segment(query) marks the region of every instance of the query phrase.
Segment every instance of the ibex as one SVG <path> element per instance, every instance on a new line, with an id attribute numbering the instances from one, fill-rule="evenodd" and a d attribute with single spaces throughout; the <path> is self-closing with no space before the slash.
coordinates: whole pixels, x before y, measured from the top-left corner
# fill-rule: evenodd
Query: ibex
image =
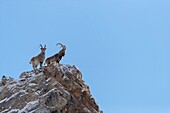
<path id="1" fill-rule="evenodd" d="M 40 47 L 41 51 L 41 53 L 31 59 L 29 63 L 32 64 L 33 69 L 37 68 L 37 67 L 40 63 L 40 67 L 42 67 L 43 62 L 45 58 L 45 56 L 46 44 L 44 47 L 40 44 L 41 49 Z"/>
<path id="2" fill-rule="evenodd" d="M 57 53 L 54 55 L 50 57 L 45 60 L 45 64 L 49 65 L 50 64 L 53 62 L 59 63 L 63 56 L 64 57 L 65 56 L 66 46 L 60 43 L 55 44 L 58 45 L 60 45 L 62 48 L 62 50 L 61 50 Z"/>
<path id="3" fill-rule="evenodd" d="M 6 83 L 7 79 L 5 75 L 3 75 L 2 78 L 1 82 L 2 80 L 2 85 L 3 87 Z"/>

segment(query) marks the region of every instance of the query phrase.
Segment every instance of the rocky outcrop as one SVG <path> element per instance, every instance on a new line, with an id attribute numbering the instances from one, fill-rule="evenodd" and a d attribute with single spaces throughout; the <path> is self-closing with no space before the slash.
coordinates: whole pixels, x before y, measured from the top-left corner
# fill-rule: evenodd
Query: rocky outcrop
<path id="1" fill-rule="evenodd" d="M 76 66 L 65 65 L 59 64 L 55 65 L 51 65 L 42 67 L 42 69 L 37 69 L 33 71 L 25 72 L 24 72 L 20 75 L 20 79 L 18 81 L 14 81 L 12 78 L 8 79 L 6 79 L 6 84 L 1 84 L 0 91 L 0 112 L 3 113 L 100 113 L 103 111 L 100 111 L 99 107 L 95 100 L 92 96 L 90 92 L 89 86 L 82 80 L 82 75 L 81 73 Z"/>

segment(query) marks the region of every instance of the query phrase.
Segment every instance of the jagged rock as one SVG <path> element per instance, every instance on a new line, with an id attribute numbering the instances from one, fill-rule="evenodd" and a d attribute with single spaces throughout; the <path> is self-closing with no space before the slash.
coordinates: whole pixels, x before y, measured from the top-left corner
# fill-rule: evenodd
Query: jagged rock
<path id="1" fill-rule="evenodd" d="M 32 71 L 23 72 L 20 76 L 20 78 L 18 81 L 14 81 L 12 78 L 6 79 L 6 83 L 5 84 L 0 86 L 0 112 L 3 113 L 103 113 L 100 110 L 98 105 L 92 96 L 90 92 L 90 88 L 89 87 L 82 79 L 82 75 L 81 73 L 76 66 L 65 65 L 59 64 L 50 64 L 52 65 L 42 67 L 41 69 L 37 69 Z"/>

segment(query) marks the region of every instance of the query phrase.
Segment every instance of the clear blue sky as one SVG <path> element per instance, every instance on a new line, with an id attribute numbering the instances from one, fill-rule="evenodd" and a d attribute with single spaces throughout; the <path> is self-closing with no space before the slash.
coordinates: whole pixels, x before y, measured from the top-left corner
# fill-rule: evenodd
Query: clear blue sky
<path id="1" fill-rule="evenodd" d="M 75 65 L 83 72 L 83 78 L 91 88 L 92 95 L 94 96 L 104 113 L 170 113 L 170 0 L 0 0 L 0 78 L 4 74 L 7 76 L 11 76 L 17 79 L 22 72 L 31 70 L 32 68 L 29 62 L 31 58 L 40 52 L 38 47 L 39 43 L 47 45 L 46 57 L 48 57 L 59 51 L 59 47 L 56 47 L 56 43 L 61 42 L 67 46 L 67 51 L 66 56 L 62 59 L 61 63 Z"/>

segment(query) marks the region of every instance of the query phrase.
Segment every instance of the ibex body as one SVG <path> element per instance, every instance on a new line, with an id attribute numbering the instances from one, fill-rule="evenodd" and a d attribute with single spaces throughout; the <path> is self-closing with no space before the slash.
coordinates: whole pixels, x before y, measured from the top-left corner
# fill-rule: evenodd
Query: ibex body
<path id="1" fill-rule="evenodd" d="M 62 45 L 61 43 L 57 43 L 58 46 L 59 44 L 62 48 L 62 50 L 61 50 L 57 53 L 54 55 L 50 57 L 45 60 L 45 64 L 50 65 L 48 64 L 55 63 L 59 63 L 61 61 L 62 57 L 64 57 L 65 56 L 66 46 Z"/>
<path id="2" fill-rule="evenodd" d="M 40 63 L 40 67 L 42 67 L 43 62 L 45 58 L 45 55 L 46 45 L 43 47 L 40 43 L 41 48 L 39 49 L 41 49 L 41 53 L 31 59 L 29 63 L 32 64 L 33 69 L 37 68 L 37 67 Z"/>

